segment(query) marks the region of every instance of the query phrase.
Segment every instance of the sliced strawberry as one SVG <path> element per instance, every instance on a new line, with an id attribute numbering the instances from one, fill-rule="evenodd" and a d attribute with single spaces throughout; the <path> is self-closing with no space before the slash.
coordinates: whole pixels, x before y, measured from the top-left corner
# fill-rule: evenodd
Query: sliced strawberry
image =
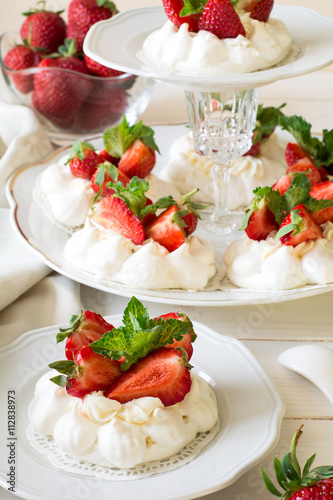
<path id="1" fill-rule="evenodd" d="M 280 242 L 284 245 L 296 246 L 301 243 L 310 240 L 315 240 L 323 236 L 322 230 L 305 206 L 301 204 L 298 204 L 283 221 L 277 234 L 277 237 L 280 237 Z"/>
<path id="2" fill-rule="evenodd" d="M 313 186 L 310 192 L 310 196 L 319 200 L 324 199 L 333 200 L 333 182 L 329 181 L 324 182 L 320 183 Z M 318 224 L 322 224 L 328 221 L 333 222 L 333 207 L 328 207 L 323 209 L 316 212 L 312 213 L 313 218 Z"/>
<path id="3" fill-rule="evenodd" d="M 198 32 L 198 23 L 200 15 L 196 14 L 192 14 L 187 16 L 181 16 L 181 12 L 184 6 L 184 0 L 162 0 L 163 6 L 166 14 L 168 18 L 172 21 L 175 26 L 180 27 L 183 23 L 187 23 L 189 26 L 189 31 L 194 32 Z"/>
<path id="4" fill-rule="evenodd" d="M 102 163 L 93 175 L 91 179 L 91 187 L 97 194 L 102 186 L 101 197 L 109 196 L 115 193 L 115 190 L 111 187 L 106 185 L 109 183 L 113 183 L 120 181 L 125 187 L 131 180 L 122 172 L 117 169 L 113 165 L 109 165 L 115 169 L 116 176 L 116 180 L 112 178 L 108 170 L 108 165 Z M 99 178 L 100 175 L 103 179 L 101 182 Z"/>
<path id="5" fill-rule="evenodd" d="M 250 239 L 259 241 L 267 238 L 270 233 L 278 228 L 278 225 L 275 219 L 274 215 L 270 210 L 267 205 L 265 199 L 259 201 L 258 208 L 253 211 L 249 219 L 247 227 L 245 229 L 246 234 Z"/>
<path id="6" fill-rule="evenodd" d="M 286 147 L 285 154 L 285 158 L 288 166 L 292 166 L 300 160 L 304 158 L 309 158 L 307 159 L 311 160 L 311 157 L 296 143 L 288 143 Z"/>
<path id="7" fill-rule="evenodd" d="M 183 228 L 185 224 L 179 216 L 179 211 L 177 206 L 173 205 L 161 213 L 152 224 L 149 225 L 146 230 L 146 239 L 151 238 L 167 248 L 170 253 L 180 247 L 185 241 L 186 236 Z"/>
<path id="8" fill-rule="evenodd" d="M 144 143 L 141 140 L 137 139 L 131 145 L 124 153 L 121 158 L 118 165 L 119 170 L 126 174 L 130 178 L 136 176 L 140 178 L 143 178 L 149 174 L 152 170 L 156 162 L 156 154 L 154 150 L 149 147 Z"/>
<path id="9" fill-rule="evenodd" d="M 93 220 L 107 229 L 111 229 L 129 239 L 136 245 L 141 245 L 145 238 L 145 234 L 142 222 L 135 216 L 122 199 L 114 196 L 109 196 L 104 198 L 96 205 L 94 213 L 91 218 Z"/>
<path id="10" fill-rule="evenodd" d="M 201 15 L 198 25 L 198 29 L 207 31 L 214 34 L 216 36 L 221 39 L 230 38 L 235 38 L 239 35 L 246 36 L 245 30 L 239 17 L 230 0 L 208 0 Z"/>
<path id="11" fill-rule="evenodd" d="M 57 342 L 61 342 L 67 337 L 65 349 L 67 359 L 72 360 L 84 346 L 86 346 L 102 337 L 105 332 L 113 330 L 113 325 L 109 323 L 99 314 L 98 314 L 88 310 L 78 316 L 72 316 L 69 328 L 65 329 L 61 329 L 57 336 Z"/>
<path id="12" fill-rule="evenodd" d="M 106 390 L 104 394 L 108 398 L 117 400 L 121 403 L 125 403 L 143 397 L 155 397 L 160 399 L 165 406 L 171 406 L 183 400 L 186 394 L 190 391 L 191 383 L 190 372 L 180 351 L 163 347 L 154 351 L 137 362 Z"/>
<path id="13" fill-rule="evenodd" d="M 294 176 L 291 174 L 283 174 L 272 187 L 273 191 L 278 191 L 282 196 L 290 187 Z"/>
<path id="14" fill-rule="evenodd" d="M 120 159 L 113 156 L 109 154 L 107 150 L 105 149 L 104 149 L 98 153 L 99 155 L 100 156 L 105 160 L 116 166 L 118 166 L 119 161 Z"/>
<path id="15" fill-rule="evenodd" d="M 82 398 L 87 394 L 96 391 L 102 391 L 109 387 L 117 379 L 122 375 L 121 366 L 120 361 L 112 360 L 94 352 L 88 345 L 80 350 L 75 361 L 56 362 L 49 365 L 52 368 L 56 369 L 62 373 L 61 382 L 59 385 L 65 386 L 68 394 L 74 397 Z"/>
<path id="16" fill-rule="evenodd" d="M 294 164 L 289 166 L 286 172 L 287 174 L 292 173 L 305 173 L 309 179 L 312 187 L 316 184 L 321 182 L 321 176 L 319 172 L 317 167 L 313 164 L 309 158 L 306 157 L 299 160 Z"/>
<path id="17" fill-rule="evenodd" d="M 180 348 L 184 349 L 187 355 L 188 362 L 191 358 L 193 353 L 193 347 L 192 343 L 193 343 L 197 336 L 194 331 L 193 326 L 191 322 L 188 317 L 184 314 L 180 314 L 172 312 L 156 317 L 155 319 L 163 318 L 165 320 L 170 319 L 168 318 L 176 319 L 181 321 L 190 322 L 191 325 L 189 333 L 184 334 L 181 340 L 175 340 L 170 344 L 166 345 L 167 348 L 171 348 L 176 349 Z"/>
<path id="18" fill-rule="evenodd" d="M 257 156 L 260 154 L 261 150 L 261 146 L 260 142 L 256 142 L 256 143 L 251 146 L 251 147 L 247 152 L 242 155 L 244 156 Z"/>

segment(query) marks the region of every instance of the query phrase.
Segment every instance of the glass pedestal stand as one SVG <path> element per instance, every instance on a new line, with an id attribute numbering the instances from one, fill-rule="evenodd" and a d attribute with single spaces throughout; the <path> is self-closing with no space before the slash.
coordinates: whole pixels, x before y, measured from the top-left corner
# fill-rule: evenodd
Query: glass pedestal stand
<path id="1" fill-rule="evenodd" d="M 198 152 L 213 160 L 212 172 L 214 191 L 214 210 L 210 217 L 201 224 L 201 229 L 205 232 L 204 236 L 218 245 L 224 245 L 236 238 L 239 225 L 234 214 L 228 210 L 227 197 L 228 187 L 230 176 L 230 161 L 242 155 L 249 150 L 252 144 L 252 135 L 255 127 L 258 104 L 259 90 L 255 88 L 244 90 L 225 90 L 218 92 L 185 91 L 189 121 L 193 134 L 194 146 Z"/>

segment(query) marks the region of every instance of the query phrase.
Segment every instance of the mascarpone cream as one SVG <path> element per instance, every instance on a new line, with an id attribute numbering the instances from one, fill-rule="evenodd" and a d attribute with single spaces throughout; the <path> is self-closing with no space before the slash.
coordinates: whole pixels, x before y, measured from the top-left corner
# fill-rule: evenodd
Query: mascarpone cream
<path id="1" fill-rule="evenodd" d="M 282 21 L 270 18 L 267 23 L 251 19 L 248 12 L 240 16 L 247 36 L 239 35 L 235 38 L 220 39 L 213 34 L 204 30 L 194 33 L 188 31 L 188 24 L 184 23 L 178 29 L 169 19 L 162 28 L 151 33 L 144 42 L 141 50 L 136 57 L 145 64 L 166 71 L 191 75 L 215 75 L 248 73 L 271 67 L 282 61 L 288 54 L 291 44 L 291 36 Z"/>
<path id="2" fill-rule="evenodd" d="M 224 255 L 224 262 L 227 267 L 229 279 L 237 286 L 250 289 L 287 290 L 306 285 L 333 283 L 333 223 L 327 222 L 321 226 L 323 230 L 323 238 L 299 244 L 295 247 L 282 245 L 279 239 L 274 239 L 274 232 L 266 240 L 256 241 L 249 239 L 246 235 L 230 244 L 227 248 Z"/>
<path id="3" fill-rule="evenodd" d="M 192 384 L 191 389 L 182 402 L 165 408 L 160 399 L 151 397 L 140 398 L 124 404 L 105 398 L 102 392 L 95 392 L 88 395 L 82 400 L 68 395 L 65 389 L 54 384 L 49 379 L 57 373 L 53 370 L 42 376 L 37 383 L 34 398 L 29 407 L 29 417 L 35 430 L 40 434 L 53 437 L 56 445 L 64 452 L 75 458 L 99 465 L 112 467 L 127 468 L 143 463 L 169 457 L 180 450 L 194 439 L 199 432 L 206 432 L 212 429 L 219 419 L 215 395 L 207 382 L 192 374 Z"/>
<path id="4" fill-rule="evenodd" d="M 73 234 L 66 244 L 64 250 L 64 257 L 75 268 L 93 274 L 99 279 L 116 281 L 136 288 L 153 289 L 160 289 L 177 288 L 193 290 L 203 289 L 207 284 L 208 280 L 215 274 L 215 259 L 213 247 L 207 242 L 193 235 L 189 236 L 183 245 L 171 253 L 163 246 L 151 239 L 146 240 L 143 245 L 136 245 L 123 236 L 110 230 L 95 226 L 88 217 L 84 228 Z"/>
<path id="5" fill-rule="evenodd" d="M 233 210 L 242 206 L 248 206 L 253 198 L 253 190 L 259 186 L 272 185 L 286 171 L 285 154 L 285 143 L 279 139 L 278 135 L 274 133 L 267 139 L 262 141 L 260 154 L 256 157 L 250 156 L 244 156 L 234 159 L 231 164 L 231 174 L 228 187 L 227 200 L 229 209 Z M 214 197 L 212 174 L 213 160 L 197 153 L 194 147 L 192 132 L 180 137 L 170 146 L 170 159 L 160 173 L 161 178 L 174 184 L 183 195 L 199 186 L 200 190 L 196 196 L 200 200 L 207 203 L 213 203 Z"/>

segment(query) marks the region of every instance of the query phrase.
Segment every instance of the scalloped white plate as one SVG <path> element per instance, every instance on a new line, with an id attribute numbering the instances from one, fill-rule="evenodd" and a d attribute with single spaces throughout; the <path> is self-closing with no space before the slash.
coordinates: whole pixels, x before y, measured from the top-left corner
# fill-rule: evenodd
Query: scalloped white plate
<path id="1" fill-rule="evenodd" d="M 152 78 L 161 82 L 189 90 L 219 91 L 223 88 L 251 88 L 265 85 L 279 80 L 302 75 L 322 68 L 333 62 L 333 19 L 327 18 L 317 12 L 303 7 L 275 5 L 271 17 L 282 20 L 292 36 L 293 43 L 299 50 L 297 56 L 289 58 L 275 67 L 265 70 L 246 74 L 213 76 L 180 74 L 164 72 L 144 65 L 137 59 L 136 54 L 142 47 L 143 42 L 150 33 L 161 27 L 167 20 L 163 7 L 141 8 L 123 12 L 107 20 L 94 24 L 86 36 L 83 49 L 87 55 L 103 65 L 134 74 Z"/>
<path id="2" fill-rule="evenodd" d="M 183 500 L 196 498 L 223 488 L 233 483 L 238 477 L 264 458 L 277 443 L 285 407 L 284 403 L 276 387 L 251 352 L 239 340 L 221 335 L 200 323 L 193 322 L 198 337 L 194 345 L 193 364 L 212 386 L 217 397 L 221 428 L 214 440 L 200 455 L 187 465 L 171 472 L 139 480 L 111 482 L 99 479 L 82 477 L 56 469 L 44 455 L 40 455 L 30 446 L 25 434 L 28 423 L 27 408 L 33 396 L 35 384 L 39 377 L 46 372 L 48 363 L 63 357 L 63 344 L 56 345 L 55 337 L 58 330 L 57 326 L 27 332 L 13 343 L 0 350 L 0 398 L 3 403 L 0 410 L 1 450 L 7 450 L 7 391 L 13 389 L 16 393 L 16 444 L 17 470 L 16 495 L 28 500 L 57 500 L 61 498 L 83 498 L 87 500 L 108 500 L 112 498 L 126 500 L 140 499 L 151 500 Z M 0 485 L 7 489 L 8 454 L 3 452 L 0 456 Z M 121 320 L 121 314 L 105 318 L 117 326 Z"/>

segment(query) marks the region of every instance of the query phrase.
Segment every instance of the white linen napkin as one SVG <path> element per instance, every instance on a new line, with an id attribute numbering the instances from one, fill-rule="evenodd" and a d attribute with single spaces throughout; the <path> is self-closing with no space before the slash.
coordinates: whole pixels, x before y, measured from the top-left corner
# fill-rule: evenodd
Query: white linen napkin
<path id="1" fill-rule="evenodd" d="M 0 253 L 0 310 L 9 304 L 52 271 L 27 249 L 14 233 L 10 225 L 8 203 L 5 196 L 5 188 L 8 177 L 19 167 L 25 164 L 39 161 L 52 152 L 53 147 L 34 114 L 29 108 L 0 101 L 0 151 L 1 155 L 0 162 L 0 236 L 1 240 Z"/>

